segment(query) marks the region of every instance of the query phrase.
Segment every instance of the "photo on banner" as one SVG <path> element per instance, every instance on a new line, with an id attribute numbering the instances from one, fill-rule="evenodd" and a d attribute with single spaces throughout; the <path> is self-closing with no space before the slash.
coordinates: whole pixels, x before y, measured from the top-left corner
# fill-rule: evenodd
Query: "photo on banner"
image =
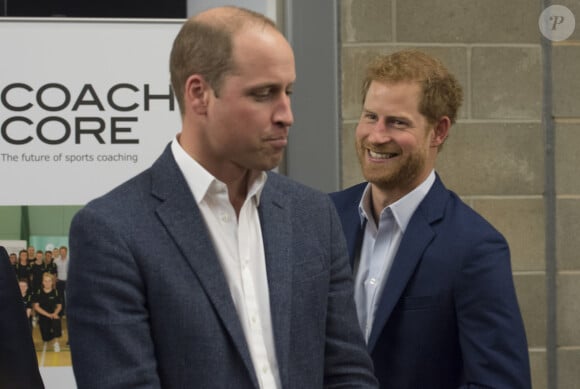
<path id="1" fill-rule="evenodd" d="M 179 19 L 84 19 L 62 18 L 0 18 L 0 49 L 5 54 L 0 62 L 0 178 L 4 189 L 0 197 L 0 240 L 8 246 L 10 252 L 30 247 L 44 252 L 68 245 L 68 231 L 73 215 L 87 202 L 107 192 L 150 166 L 181 128 L 179 110 L 171 89 L 168 60 L 173 40 L 183 22 Z M 64 315 L 62 325 L 62 336 L 58 353 L 41 340 L 38 327 L 32 326 L 33 337 L 43 378 L 47 387 L 74 388 L 74 384 Z M 70 260 L 80 253 L 70 252 Z"/>

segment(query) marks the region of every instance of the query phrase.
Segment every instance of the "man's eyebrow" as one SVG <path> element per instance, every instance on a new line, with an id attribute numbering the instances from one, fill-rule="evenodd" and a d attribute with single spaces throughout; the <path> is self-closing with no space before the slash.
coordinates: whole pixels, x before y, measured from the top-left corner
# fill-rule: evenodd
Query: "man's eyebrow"
<path id="1" fill-rule="evenodd" d="M 245 90 L 246 93 L 251 93 L 256 91 L 265 90 L 275 91 L 275 92 L 283 90 L 291 90 L 295 87 L 294 86 L 293 82 L 292 84 L 284 85 L 280 83 L 262 83 L 264 84 L 259 84 L 248 86 Z"/>

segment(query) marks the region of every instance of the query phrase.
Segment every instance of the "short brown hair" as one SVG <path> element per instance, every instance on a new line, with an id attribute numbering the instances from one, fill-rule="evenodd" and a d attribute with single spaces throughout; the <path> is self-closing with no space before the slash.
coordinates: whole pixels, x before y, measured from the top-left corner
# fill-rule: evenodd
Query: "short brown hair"
<path id="1" fill-rule="evenodd" d="M 193 74 L 200 74 L 218 95 L 225 74 L 234 71 L 232 38 L 234 34 L 249 24 L 276 27 L 274 22 L 262 14 L 239 7 L 228 6 L 219 8 L 219 12 L 215 12 L 206 17 L 202 14 L 193 17 L 185 22 L 174 41 L 170 57 L 170 70 L 171 82 L 182 116 L 184 112 L 184 86 L 187 78 Z"/>
<path id="2" fill-rule="evenodd" d="M 372 81 L 385 82 L 418 82 L 421 86 L 422 93 L 419 104 L 419 111 L 432 124 L 438 121 L 443 116 L 449 117 L 451 123 L 455 123 L 458 111 L 463 99 L 462 89 L 456 78 L 450 73 L 440 60 L 425 53 L 417 50 L 402 50 L 389 55 L 382 55 L 376 58 L 368 65 L 362 88 L 362 100 L 364 104 L 366 95 Z"/>

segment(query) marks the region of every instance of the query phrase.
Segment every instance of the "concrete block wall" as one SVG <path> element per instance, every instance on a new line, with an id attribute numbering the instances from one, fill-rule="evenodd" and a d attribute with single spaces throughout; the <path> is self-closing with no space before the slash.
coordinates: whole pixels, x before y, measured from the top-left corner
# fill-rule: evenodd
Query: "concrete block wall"
<path id="1" fill-rule="evenodd" d="M 528 337 L 534 389 L 580 388 L 580 226 L 580 45 L 580 0 L 570 0 L 557 2 L 568 7 L 576 17 L 577 30 L 567 41 L 551 43 L 553 106 L 555 141 L 553 151 L 546 148 L 546 127 L 542 121 L 544 76 L 542 37 L 537 24 L 543 5 L 537 0 L 429 0 L 340 0 L 341 91 L 342 127 L 341 133 L 342 188 L 362 181 L 354 146 L 354 132 L 361 109 L 360 85 L 364 66 L 375 55 L 412 47 L 423 50 L 440 58 L 458 78 L 464 88 L 465 99 L 458 122 L 451 130 L 450 138 L 438 159 L 437 168 L 447 186 L 459 194 L 466 202 L 492 222 L 506 237 L 511 247 L 514 278 Z M 549 189 L 556 190 L 555 223 L 548 223 L 545 196 Z M 554 151 L 555 171 L 546 171 L 546 154 Z M 546 174 L 555 174 L 555 188 L 546 188 Z M 555 290 L 549 293 L 548 277 L 556 277 Z M 556 261 L 556 274 L 547 271 L 549 261 Z M 549 351 L 549 337 L 556 339 L 556 350 Z M 555 238 L 555 250 L 549 251 L 547 241 Z M 555 316 L 548 313 L 554 308 Z"/>
<path id="2" fill-rule="evenodd" d="M 580 161 L 580 78 L 578 74 L 580 67 L 580 0 L 563 0 L 558 3 L 572 10 L 576 20 L 576 29 L 568 40 L 556 43 L 552 47 L 553 113 L 555 124 L 555 162 L 556 228 L 557 290 L 557 349 L 559 388 L 580 388 L 580 238 L 580 176 L 578 168 Z"/>

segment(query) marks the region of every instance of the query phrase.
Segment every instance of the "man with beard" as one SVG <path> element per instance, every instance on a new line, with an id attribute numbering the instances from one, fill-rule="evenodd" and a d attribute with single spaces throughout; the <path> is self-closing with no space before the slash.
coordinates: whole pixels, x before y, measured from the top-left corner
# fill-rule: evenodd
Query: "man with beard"
<path id="1" fill-rule="evenodd" d="M 408 50 L 380 57 L 369 65 L 363 85 L 363 109 L 356 131 L 356 150 L 366 182 L 331 195 L 340 214 L 355 275 L 355 296 L 359 321 L 382 388 L 530 388 L 530 371 L 526 337 L 512 279 L 509 249 L 505 238 L 444 185 L 434 169 L 436 158 L 448 135 L 462 101 L 462 90 L 454 76 L 436 59 L 418 51 Z"/>

